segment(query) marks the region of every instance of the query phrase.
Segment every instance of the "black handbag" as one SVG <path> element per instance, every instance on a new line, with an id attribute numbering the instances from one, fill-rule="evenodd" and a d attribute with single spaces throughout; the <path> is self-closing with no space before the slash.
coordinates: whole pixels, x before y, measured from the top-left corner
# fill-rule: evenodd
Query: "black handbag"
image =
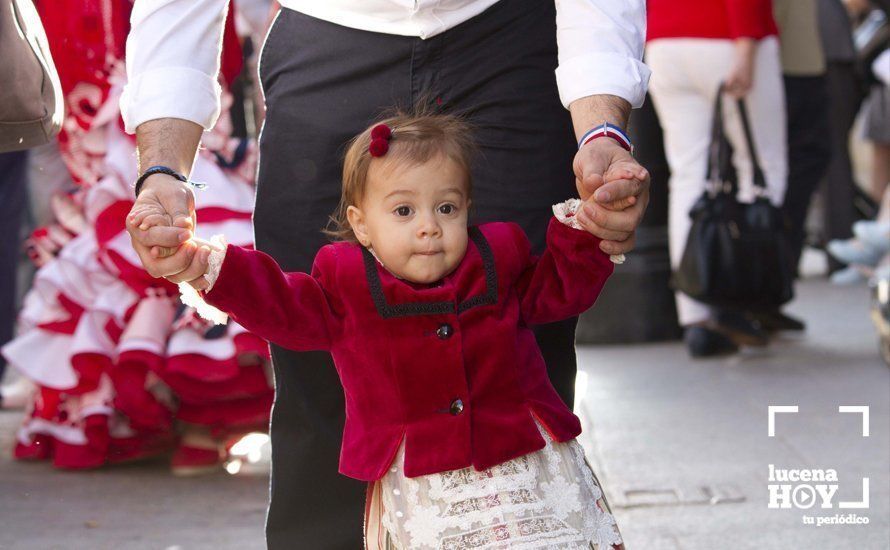
<path id="1" fill-rule="evenodd" d="M 767 199 L 765 178 L 757 156 L 744 101 L 737 102 L 753 167 L 756 198 L 750 205 L 737 200 L 738 186 L 737 175 L 732 164 L 732 148 L 724 132 L 722 99 L 723 89 L 721 85 L 715 102 L 706 176 L 708 180 L 707 188 L 691 209 L 692 224 L 679 268 L 674 275 L 673 287 L 698 301 L 723 308 L 747 311 L 759 311 L 773 309 L 789 301 L 793 296 L 793 271 L 784 215 Z"/>

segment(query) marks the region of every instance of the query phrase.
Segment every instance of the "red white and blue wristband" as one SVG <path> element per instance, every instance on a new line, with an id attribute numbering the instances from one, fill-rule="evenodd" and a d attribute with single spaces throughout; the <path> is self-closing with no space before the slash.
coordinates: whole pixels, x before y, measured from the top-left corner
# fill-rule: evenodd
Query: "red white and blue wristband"
<path id="1" fill-rule="evenodd" d="M 579 141 L 578 146 L 579 149 L 594 139 L 606 137 L 611 138 L 619 143 L 620 146 L 632 154 L 634 153 L 634 147 L 626 133 L 617 126 L 607 123 L 605 123 L 594 128 L 585 133 Z"/>

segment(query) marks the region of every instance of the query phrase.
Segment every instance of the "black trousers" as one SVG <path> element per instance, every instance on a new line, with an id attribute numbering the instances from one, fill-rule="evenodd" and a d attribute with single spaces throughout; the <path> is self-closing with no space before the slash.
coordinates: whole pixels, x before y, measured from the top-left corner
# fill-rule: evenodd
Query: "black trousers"
<path id="1" fill-rule="evenodd" d="M 0 222 L 3 226 L 0 230 L 0 291 L 0 347 L 12 339 L 17 312 L 16 303 L 16 291 L 17 273 L 21 251 L 21 226 L 27 205 L 27 151 L 0 153 Z M 0 382 L 6 366 L 5 359 L 0 354 Z"/>
<path id="2" fill-rule="evenodd" d="M 785 75 L 784 80 L 786 96 L 789 168 L 787 188 L 782 208 L 789 223 L 792 269 L 796 274 L 805 238 L 805 223 L 812 196 L 827 170 L 832 152 L 830 144 L 826 138 L 830 134 L 829 115 L 829 100 L 825 76 L 802 77 Z"/>
<path id="3" fill-rule="evenodd" d="M 328 23 L 287 9 L 281 11 L 266 39 L 259 70 L 268 111 L 260 141 L 260 162 L 254 221 L 257 248 L 271 254 L 287 270 L 309 270 L 317 250 L 326 242 L 321 232 L 340 197 L 341 164 L 346 142 L 392 106 L 408 107 L 425 97 L 445 111 L 468 116 L 482 153 L 474 167 L 474 221 L 505 220 L 519 222 L 539 251 L 543 246 L 551 205 L 575 194 L 571 163 L 576 150 L 570 117 L 559 101 L 554 73 L 557 64 L 554 3 L 534 0 L 502 0 L 481 15 L 428 40 L 361 31 Z M 336 474 L 344 412 L 343 394 L 328 353 L 297 353 L 272 346 L 277 395 L 272 413 L 273 468 L 266 531 L 269 548 L 357 549 L 362 546 L 362 523 L 365 485 Z M 575 319 L 540 328 L 538 338 L 553 381 L 560 394 L 571 406 L 576 368 L 574 344 Z"/>
<path id="4" fill-rule="evenodd" d="M 849 136 L 864 96 L 861 81 L 854 63 L 828 61 L 826 77 L 830 106 L 830 134 L 831 158 L 825 179 L 825 227 L 826 239 L 844 239 L 852 236 L 852 223 L 857 220 L 854 206 L 855 184 L 849 148 Z M 832 269 L 840 268 L 840 264 L 830 257 L 830 265 Z"/>

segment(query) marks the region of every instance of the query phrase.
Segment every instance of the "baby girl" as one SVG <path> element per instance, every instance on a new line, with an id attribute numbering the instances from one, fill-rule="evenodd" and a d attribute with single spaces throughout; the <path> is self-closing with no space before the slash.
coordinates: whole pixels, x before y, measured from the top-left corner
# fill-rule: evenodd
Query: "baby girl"
<path id="1" fill-rule="evenodd" d="M 582 430 L 579 420 L 553 390 L 531 326 L 575 317 L 592 305 L 614 267 L 598 239 L 574 221 L 577 198 L 556 206 L 547 233 L 547 250 L 539 257 L 532 255 L 526 234 L 514 223 L 493 223 L 467 227 L 472 195 L 470 160 L 473 146 L 465 123 L 446 115 L 400 115 L 380 122 L 354 138 L 345 157 L 341 203 L 332 219 L 335 241 L 318 252 L 311 273 L 284 272 L 266 253 L 201 241 L 198 259 L 209 266 L 203 280 L 183 286 L 183 299 L 207 316 L 210 304 L 256 334 L 284 347 L 299 351 L 322 350 L 331 352 L 346 395 L 346 416 L 339 472 L 369 483 L 365 523 L 367 549 L 623 548 L 622 540 L 599 485 L 576 438 Z"/>

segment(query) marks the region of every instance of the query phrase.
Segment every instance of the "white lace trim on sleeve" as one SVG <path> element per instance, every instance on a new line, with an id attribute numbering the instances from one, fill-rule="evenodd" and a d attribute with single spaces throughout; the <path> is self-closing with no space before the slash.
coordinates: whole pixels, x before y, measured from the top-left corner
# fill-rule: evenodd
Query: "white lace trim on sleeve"
<path id="1" fill-rule="evenodd" d="M 576 229 L 584 230 L 574 215 L 581 206 L 582 202 L 580 199 L 574 198 L 552 206 L 554 216 L 562 223 Z M 610 255 L 610 260 L 616 264 L 623 264 L 626 258 L 624 254 Z"/>
<path id="2" fill-rule="evenodd" d="M 215 235 L 210 239 L 210 243 L 212 251 L 208 258 L 208 270 L 203 277 L 208 281 L 209 285 L 206 291 L 210 291 L 218 278 L 226 253 L 227 243 L 223 235 Z"/>
<path id="3" fill-rule="evenodd" d="M 555 217 L 562 223 L 576 229 L 583 230 L 580 224 L 575 217 L 575 214 L 581 205 L 580 199 L 575 198 L 573 199 L 569 199 L 564 202 L 553 205 L 552 209 Z"/>
<path id="4" fill-rule="evenodd" d="M 201 317 L 216 324 L 225 324 L 229 318 L 227 314 L 205 302 L 197 290 L 185 282 L 181 282 L 178 286 L 182 303 L 195 309 L 197 314 Z M 211 238 L 210 242 L 212 250 L 208 258 L 208 269 L 204 276 L 210 285 L 205 291 L 210 291 L 218 278 L 226 253 L 226 243 L 224 237 L 219 234 Z"/>

